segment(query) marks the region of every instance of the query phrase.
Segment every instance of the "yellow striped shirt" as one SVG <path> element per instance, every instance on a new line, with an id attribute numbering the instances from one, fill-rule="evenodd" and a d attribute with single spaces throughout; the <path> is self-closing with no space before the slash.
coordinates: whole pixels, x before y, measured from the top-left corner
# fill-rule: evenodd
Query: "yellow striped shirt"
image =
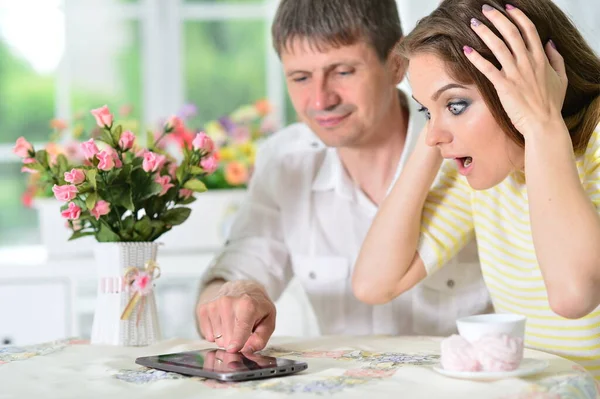
<path id="1" fill-rule="evenodd" d="M 531 232 L 527 194 L 522 174 L 515 173 L 493 188 L 482 191 L 471 190 L 466 179 L 458 174 L 454 162 L 449 161 L 444 163 L 425 204 L 421 226 L 421 237 L 418 250 L 429 275 L 434 272 L 454 256 L 474 234 L 476 235 L 482 272 L 496 311 L 500 313 L 517 313 L 527 316 L 526 337 L 525 342 L 527 346 L 563 356 L 579 363 L 592 373 L 596 379 L 600 381 L 600 307 L 581 319 L 573 320 L 561 317 L 551 310 L 542 276 L 536 257 Z M 584 188 L 600 214 L 600 131 L 596 131 L 590 140 L 585 153 L 576 159 L 577 169 Z"/>

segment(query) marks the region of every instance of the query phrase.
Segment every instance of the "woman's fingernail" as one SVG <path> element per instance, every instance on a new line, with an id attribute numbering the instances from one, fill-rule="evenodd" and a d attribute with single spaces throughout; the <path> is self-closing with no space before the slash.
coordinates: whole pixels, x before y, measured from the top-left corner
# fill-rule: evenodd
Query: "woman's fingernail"
<path id="1" fill-rule="evenodd" d="M 470 21 L 471 25 L 475 27 L 479 26 L 481 23 L 478 19 L 474 18 L 473 17 Z"/>
<path id="2" fill-rule="evenodd" d="M 550 40 L 549 38 L 549 42 L 552 47 L 556 50 L 557 49 L 556 45 L 551 38 Z"/>
<path id="3" fill-rule="evenodd" d="M 468 46 L 463 46 L 463 50 L 465 54 L 470 54 L 473 50 L 473 48 Z"/>
<path id="4" fill-rule="evenodd" d="M 485 4 L 482 6 L 482 10 L 485 12 L 494 10 L 494 8 L 487 4 Z"/>
<path id="5" fill-rule="evenodd" d="M 511 10 L 515 9 L 516 7 L 510 4 L 506 4 L 505 7 L 505 9 L 510 11 Z"/>

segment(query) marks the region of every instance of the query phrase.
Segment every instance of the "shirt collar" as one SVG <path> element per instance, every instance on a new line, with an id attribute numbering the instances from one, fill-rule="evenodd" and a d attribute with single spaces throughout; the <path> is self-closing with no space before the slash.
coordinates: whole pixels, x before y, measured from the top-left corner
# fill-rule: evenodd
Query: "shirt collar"
<path id="1" fill-rule="evenodd" d="M 334 190 L 343 197 L 350 199 L 354 198 L 354 187 L 342 164 L 336 149 L 332 147 L 328 147 L 324 149 L 324 158 L 313 182 L 312 189 L 314 191 L 325 191 Z"/>
<path id="2" fill-rule="evenodd" d="M 312 191 L 325 191 L 334 190 L 343 197 L 350 199 L 354 199 L 356 195 L 356 191 L 354 185 L 345 170 L 342 164 L 336 149 L 332 147 L 325 147 L 323 161 L 314 179 L 312 186 Z M 423 121 L 419 120 L 418 109 L 414 101 L 408 98 L 409 118 L 406 141 L 403 152 L 390 188 L 397 178 L 409 155 L 412 151 L 417 140 L 419 134 L 424 124 L 424 117 Z"/>

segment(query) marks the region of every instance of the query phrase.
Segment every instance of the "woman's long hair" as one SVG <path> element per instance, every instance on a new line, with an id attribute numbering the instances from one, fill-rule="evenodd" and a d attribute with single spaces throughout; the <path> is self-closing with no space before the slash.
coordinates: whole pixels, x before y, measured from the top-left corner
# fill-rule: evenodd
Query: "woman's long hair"
<path id="1" fill-rule="evenodd" d="M 407 59 L 412 55 L 425 52 L 435 54 L 445 61 L 449 75 L 454 79 L 464 84 L 476 84 L 492 114 L 508 137 L 523 147 L 525 139 L 514 127 L 503 109 L 495 89 L 489 80 L 475 68 L 463 54 L 463 46 L 469 45 L 500 69 L 500 64 L 489 49 L 470 27 L 470 18 L 477 18 L 502 39 L 502 35 L 497 30 L 482 14 L 482 5 L 487 4 L 497 9 L 510 19 L 505 9 L 505 2 L 498 0 L 444 0 L 435 11 L 420 21 L 412 32 L 400 41 L 395 50 L 402 58 Z M 584 151 L 593 132 L 600 122 L 600 59 L 586 42 L 571 20 L 550 0 L 511 0 L 510 3 L 525 13 L 535 25 L 543 44 L 552 39 L 565 62 L 568 84 L 562 114 L 571 136 L 575 153 Z"/>

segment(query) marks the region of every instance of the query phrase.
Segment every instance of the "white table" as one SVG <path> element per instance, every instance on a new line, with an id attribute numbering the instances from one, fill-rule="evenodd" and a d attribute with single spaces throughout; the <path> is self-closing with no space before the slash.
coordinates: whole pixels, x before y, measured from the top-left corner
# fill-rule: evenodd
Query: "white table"
<path id="1" fill-rule="evenodd" d="M 238 383 L 226 383 L 187 377 L 145 368 L 134 364 L 135 357 L 213 347 L 209 343 L 202 341 L 172 340 L 148 347 L 137 348 L 92 346 L 79 341 L 66 341 L 26 348 L 12 347 L 0 348 L 0 373 L 0 398 L 140 398 L 220 398 L 224 397 L 247 398 L 315 397 L 328 396 L 339 398 L 406 398 L 417 399 L 446 398 L 551 399 L 591 399 L 599 397 L 597 384 L 587 372 L 569 360 L 538 351 L 526 350 L 525 357 L 547 359 L 550 365 L 542 374 L 523 379 L 508 379 L 491 382 L 477 382 L 453 379 L 439 375 L 431 368 L 439 359 L 439 338 L 418 337 L 326 337 L 307 339 L 277 337 L 271 341 L 266 354 L 302 360 L 309 364 L 308 370 L 292 376 Z"/>

